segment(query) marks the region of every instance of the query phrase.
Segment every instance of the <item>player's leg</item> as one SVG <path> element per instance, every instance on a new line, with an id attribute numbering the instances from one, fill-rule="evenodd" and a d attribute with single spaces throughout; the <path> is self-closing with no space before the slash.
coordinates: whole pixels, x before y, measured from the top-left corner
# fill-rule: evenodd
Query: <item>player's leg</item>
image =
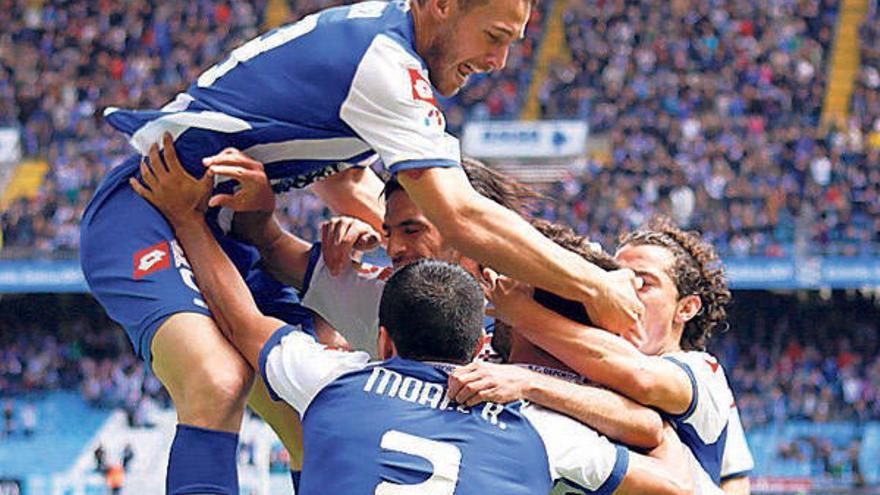
<path id="1" fill-rule="evenodd" d="M 272 400 L 261 377 L 257 374 L 247 402 L 249 407 L 261 417 L 274 431 L 289 454 L 293 486 L 298 492 L 298 480 L 302 467 L 303 452 L 302 447 L 302 430 L 298 415 L 287 403 Z"/>
<path id="2" fill-rule="evenodd" d="M 236 458 L 238 436 L 246 400 L 253 381 L 253 373 L 248 364 L 223 336 L 213 320 L 206 315 L 194 313 L 177 313 L 166 320 L 159 328 L 152 341 L 152 369 L 166 387 L 176 407 L 179 422 L 170 455 L 166 485 L 168 494 L 200 493 L 237 493 Z"/>
<path id="3" fill-rule="evenodd" d="M 181 422 L 172 447 L 168 473 L 169 493 L 190 493 L 237 494 L 236 452 L 237 434 L 244 405 L 252 380 L 252 373 L 242 358 L 221 335 L 199 293 L 189 266 L 168 225 L 159 213 L 125 184 L 125 169 L 137 166 L 136 157 L 110 174 L 110 179 L 118 179 L 115 184 L 103 184 L 84 216 L 81 228 L 81 254 L 83 270 L 92 292 L 111 317 L 123 326 L 139 356 L 152 365 L 174 400 Z"/>

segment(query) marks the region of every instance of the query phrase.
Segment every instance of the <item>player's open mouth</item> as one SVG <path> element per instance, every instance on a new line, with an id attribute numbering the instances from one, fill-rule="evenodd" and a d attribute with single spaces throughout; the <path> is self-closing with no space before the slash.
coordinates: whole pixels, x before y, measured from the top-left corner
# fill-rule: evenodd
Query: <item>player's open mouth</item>
<path id="1" fill-rule="evenodd" d="M 470 74 L 476 72 L 470 64 L 459 64 L 457 72 L 459 76 L 462 80 L 466 80 Z"/>

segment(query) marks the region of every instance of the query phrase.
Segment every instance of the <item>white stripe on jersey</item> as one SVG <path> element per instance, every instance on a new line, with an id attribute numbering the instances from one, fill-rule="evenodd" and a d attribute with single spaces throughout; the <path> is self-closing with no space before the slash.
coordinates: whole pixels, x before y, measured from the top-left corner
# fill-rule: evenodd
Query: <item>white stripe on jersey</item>
<path id="1" fill-rule="evenodd" d="M 279 142 L 259 144 L 243 150 L 246 154 L 263 163 L 268 163 L 291 160 L 344 160 L 365 153 L 371 149 L 369 145 L 357 138 L 332 138 L 328 139 L 298 139 Z"/>
<path id="2" fill-rule="evenodd" d="M 151 146 L 156 143 L 162 144 L 162 136 L 165 132 L 169 132 L 175 140 L 190 128 L 196 128 L 225 133 L 235 133 L 248 130 L 253 128 L 247 121 L 218 112 L 209 111 L 191 112 L 182 111 L 175 113 L 171 113 L 155 119 L 140 127 L 131 137 L 129 141 L 133 147 L 137 149 L 140 154 L 147 155 Z M 120 110 L 115 107 L 108 107 L 104 113 L 105 118 Z"/>

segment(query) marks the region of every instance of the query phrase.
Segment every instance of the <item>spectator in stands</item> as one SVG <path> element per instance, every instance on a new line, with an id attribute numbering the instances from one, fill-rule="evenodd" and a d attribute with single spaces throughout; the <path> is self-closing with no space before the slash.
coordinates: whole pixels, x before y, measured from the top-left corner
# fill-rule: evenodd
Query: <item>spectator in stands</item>
<path id="1" fill-rule="evenodd" d="M 37 429 L 37 413 L 36 408 L 33 403 L 27 402 L 22 408 L 20 413 L 22 428 L 25 437 L 31 437 Z"/>
<path id="2" fill-rule="evenodd" d="M 103 446 L 103 444 L 99 444 L 97 448 L 94 450 L 93 455 L 95 462 L 95 471 L 103 473 L 107 469 L 106 458 L 106 452 Z"/>
<path id="3" fill-rule="evenodd" d="M 127 472 L 130 464 L 134 458 L 135 454 L 131 444 L 126 442 L 122 455 L 122 464 L 123 470 Z"/>
<path id="4" fill-rule="evenodd" d="M 13 433 L 14 429 L 14 408 L 12 400 L 7 400 L 3 407 L 3 413 L 4 435 L 9 436 Z"/>

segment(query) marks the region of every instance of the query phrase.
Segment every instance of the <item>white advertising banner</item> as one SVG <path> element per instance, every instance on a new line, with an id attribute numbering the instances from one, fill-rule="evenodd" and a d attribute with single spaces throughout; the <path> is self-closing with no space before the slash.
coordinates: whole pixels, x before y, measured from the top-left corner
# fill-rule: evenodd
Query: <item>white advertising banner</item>
<path id="1" fill-rule="evenodd" d="M 462 147 L 464 154 L 480 158 L 547 158 L 577 156 L 585 153 L 589 128 L 586 122 L 578 121 L 521 121 L 511 122 L 485 121 L 466 124 L 463 131 Z"/>
<path id="2" fill-rule="evenodd" d="M 0 127 L 0 164 L 17 163 L 21 158 L 20 139 L 18 129 L 10 127 Z"/>

